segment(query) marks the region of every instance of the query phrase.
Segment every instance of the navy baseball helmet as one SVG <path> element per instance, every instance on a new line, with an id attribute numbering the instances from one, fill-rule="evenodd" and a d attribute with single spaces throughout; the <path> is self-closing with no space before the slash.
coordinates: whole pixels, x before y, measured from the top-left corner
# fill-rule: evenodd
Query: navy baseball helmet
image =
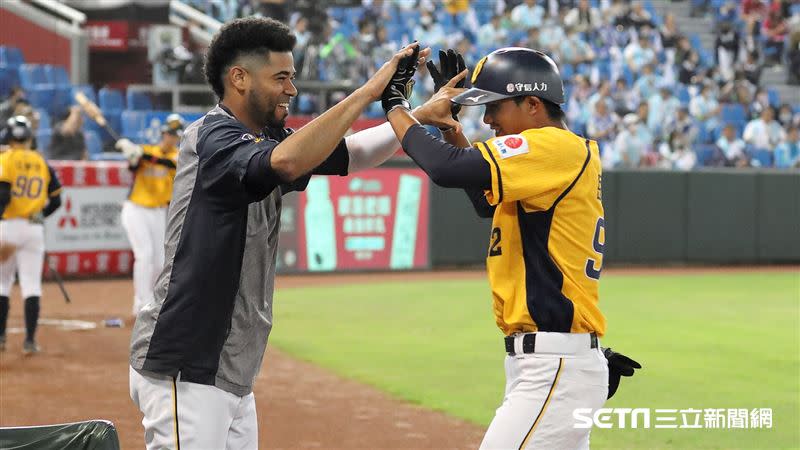
<path id="1" fill-rule="evenodd" d="M 484 104 L 499 100 L 521 96 L 535 96 L 556 104 L 565 103 L 563 83 L 558 68 L 551 58 L 539 51 L 518 47 L 508 47 L 496 50 L 480 60 L 472 72 L 472 88 L 452 99 L 454 103 L 467 106 Z"/>
<path id="2" fill-rule="evenodd" d="M 33 134 L 31 123 L 25 116 L 19 115 L 18 116 L 14 116 L 8 119 L 4 127 L 0 133 L 0 142 L 6 143 L 10 141 L 24 142 L 32 138 Z"/>

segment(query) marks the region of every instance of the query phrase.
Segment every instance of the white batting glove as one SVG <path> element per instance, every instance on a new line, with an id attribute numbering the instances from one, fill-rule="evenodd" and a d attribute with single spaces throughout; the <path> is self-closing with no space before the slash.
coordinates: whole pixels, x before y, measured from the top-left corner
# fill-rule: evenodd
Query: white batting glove
<path id="1" fill-rule="evenodd" d="M 136 164 L 139 160 L 143 154 L 143 150 L 141 146 L 135 144 L 127 138 L 123 138 L 118 140 L 115 144 L 115 148 L 121 151 L 127 160 L 132 164 Z"/>

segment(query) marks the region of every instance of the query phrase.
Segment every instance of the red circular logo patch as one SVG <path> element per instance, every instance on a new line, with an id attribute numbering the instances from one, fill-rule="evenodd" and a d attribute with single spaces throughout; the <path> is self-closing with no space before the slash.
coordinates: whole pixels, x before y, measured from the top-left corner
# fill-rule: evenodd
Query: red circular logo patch
<path id="1" fill-rule="evenodd" d="M 508 137 L 504 142 L 505 145 L 513 149 L 516 149 L 523 145 L 523 141 L 521 138 L 515 137 Z"/>

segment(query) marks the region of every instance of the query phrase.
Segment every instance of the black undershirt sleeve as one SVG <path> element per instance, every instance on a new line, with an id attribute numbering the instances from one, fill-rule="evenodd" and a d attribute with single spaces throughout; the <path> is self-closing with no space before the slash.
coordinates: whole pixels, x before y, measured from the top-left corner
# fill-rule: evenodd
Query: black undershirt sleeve
<path id="1" fill-rule="evenodd" d="M 496 206 L 489 204 L 485 196 L 485 192 L 483 189 L 465 188 L 464 191 L 471 202 L 478 216 L 482 218 L 493 218 Z"/>
<path id="2" fill-rule="evenodd" d="M 0 216 L 1 218 L 5 210 L 5 209 L 10 202 L 11 198 L 11 184 L 7 182 L 0 182 Z"/>
<path id="3" fill-rule="evenodd" d="M 402 144 L 403 149 L 422 170 L 426 172 L 433 182 L 440 186 L 450 188 L 471 188 L 479 190 L 487 190 L 491 188 L 491 168 L 477 149 L 473 148 L 462 148 L 452 145 L 433 136 L 422 125 L 414 125 L 408 129 L 403 139 Z"/>

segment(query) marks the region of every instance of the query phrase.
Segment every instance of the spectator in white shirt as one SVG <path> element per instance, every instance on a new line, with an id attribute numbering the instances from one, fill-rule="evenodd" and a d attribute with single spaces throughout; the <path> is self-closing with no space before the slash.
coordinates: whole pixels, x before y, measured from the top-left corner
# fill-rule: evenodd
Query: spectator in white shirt
<path id="1" fill-rule="evenodd" d="M 786 133 L 780 125 L 774 118 L 774 112 L 772 107 L 766 106 L 762 111 L 760 117 L 749 122 L 746 126 L 743 133 L 743 138 L 746 143 L 752 145 L 758 149 L 765 149 L 773 151 L 778 144 L 786 138 Z"/>
<path id="2" fill-rule="evenodd" d="M 705 123 L 705 129 L 709 130 L 716 129 L 719 125 L 719 120 L 720 106 L 714 95 L 714 90 L 712 85 L 706 84 L 702 87 L 700 94 L 691 99 L 689 106 L 690 114 L 697 120 Z"/>
<path id="3" fill-rule="evenodd" d="M 636 40 L 631 42 L 624 50 L 624 60 L 634 73 L 639 73 L 644 66 L 655 63 L 656 61 L 656 56 L 655 52 L 652 48 L 649 38 L 644 33 L 640 33 L 639 38 Z"/>
<path id="4" fill-rule="evenodd" d="M 602 24 L 602 17 L 600 11 L 596 8 L 591 7 L 588 0 L 580 0 L 577 7 L 573 8 L 567 14 L 564 21 L 565 26 L 575 29 L 579 32 L 588 33 L 596 32 Z"/>
<path id="5" fill-rule="evenodd" d="M 731 123 L 724 127 L 721 135 L 716 142 L 716 146 L 721 150 L 725 157 L 727 166 L 745 167 L 749 166 L 749 159 L 745 152 L 746 144 L 743 140 L 736 136 L 736 129 Z"/>
<path id="6" fill-rule="evenodd" d="M 545 9 L 541 6 L 537 4 L 537 0 L 525 0 L 525 2 L 513 8 L 511 15 L 512 20 L 516 26 L 523 29 L 527 29 L 533 27 L 540 27 L 543 23 L 545 15 Z"/>
<path id="7" fill-rule="evenodd" d="M 446 44 L 446 35 L 442 26 L 435 21 L 433 15 L 427 11 L 423 11 L 421 15 L 419 24 L 414 29 L 414 38 L 422 42 L 427 46 L 434 47 L 444 47 Z"/>
<path id="8" fill-rule="evenodd" d="M 491 19 L 490 23 L 481 26 L 478 32 L 477 40 L 479 45 L 488 47 L 497 46 L 505 40 L 507 36 L 507 31 L 501 27 L 501 17 L 495 14 Z"/>

